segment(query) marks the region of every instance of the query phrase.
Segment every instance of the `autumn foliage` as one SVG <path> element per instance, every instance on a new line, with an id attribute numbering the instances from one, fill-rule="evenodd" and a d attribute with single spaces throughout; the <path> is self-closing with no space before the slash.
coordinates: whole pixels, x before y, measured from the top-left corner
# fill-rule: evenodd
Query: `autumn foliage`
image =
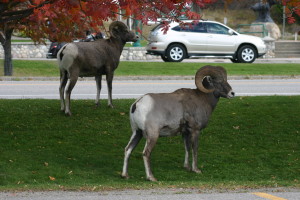
<path id="1" fill-rule="evenodd" d="M 285 12 L 287 16 L 288 22 L 290 24 L 295 23 L 296 21 L 295 15 L 296 17 L 296 15 L 300 16 L 300 1 L 298 0 L 282 0 L 282 2 L 281 2 L 284 7 L 285 5 Z"/>
<path id="2" fill-rule="evenodd" d="M 71 38 L 83 36 L 85 30 L 91 30 L 98 31 L 102 26 L 104 21 L 108 21 L 110 19 L 116 19 L 121 15 L 124 17 L 132 17 L 135 19 L 141 20 L 144 24 L 151 20 L 155 20 L 163 15 L 169 18 L 176 19 L 184 13 L 190 18 L 197 19 L 201 18 L 199 14 L 191 11 L 191 5 L 203 7 L 207 4 L 215 2 L 212 0 L 188 0 L 184 1 L 178 0 L 115 0 L 110 1 L 106 0 L 33 0 L 29 1 L 23 0 L 0 0 L 0 9 L 6 5 L 7 9 L 3 9 L 4 13 L 1 16 L 1 20 L 5 14 L 6 16 L 4 21 L 13 23 L 12 24 L 15 28 L 25 32 L 27 36 L 31 37 L 33 40 L 38 41 L 42 38 L 48 38 L 51 40 L 58 40 L 69 41 Z M 9 13 L 26 10 L 33 12 L 30 15 L 16 21 L 9 20 Z"/>
<path id="3" fill-rule="evenodd" d="M 83 36 L 85 30 L 91 30 L 98 31 L 102 28 L 103 22 L 112 19 L 116 19 L 121 15 L 124 17 L 132 17 L 141 21 L 145 24 L 150 20 L 154 21 L 163 16 L 175 20 L 180 16 L 184 14 L 189 18 L 194 19 L 200 19 L 200 14 L 192 11 L 191 6 L 203 8 L 205 5 L 215 3 L 217 0 L 127 0 L 65 0 L 0 0 L 0 27 L 2 31 L 4 24 L 11 26 L 15 29 L 21 30 L 35 41 L 40 41 L 41 38 L 48 38 L 51 40 L 59 40 L 68 41 L 72 38 Z M 277 0 L 277 3 L 287 6 L 285 7 L 289 23 L 294 23 L 295 19 L 294 15 L 300 15 L 300 0 Z M 226 0 L 225 3 L 233 3 L 233 0 Z"/>

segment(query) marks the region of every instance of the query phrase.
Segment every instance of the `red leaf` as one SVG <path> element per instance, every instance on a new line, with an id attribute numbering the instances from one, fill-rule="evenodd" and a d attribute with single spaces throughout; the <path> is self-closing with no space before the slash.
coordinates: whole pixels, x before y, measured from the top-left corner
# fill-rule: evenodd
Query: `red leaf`
<path id="1" fill-rule="evenodd" d="M 296 19 L 293 17 L 288 17 L 288 19 L 287 19 L 289 24 L 291 24 L 295 23 Z"/>

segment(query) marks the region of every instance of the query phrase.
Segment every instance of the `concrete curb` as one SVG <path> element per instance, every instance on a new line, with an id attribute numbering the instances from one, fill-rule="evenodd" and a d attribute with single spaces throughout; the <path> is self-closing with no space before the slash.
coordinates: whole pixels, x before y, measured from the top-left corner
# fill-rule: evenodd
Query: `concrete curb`
<path id="1" fill-rule="evenodd" d="M 114 80 L 125 81 L 131 80 L 135 81 L 140 80 L 194 80 L 194 76 L 116 76 L 115 75 Z M 296 75 L 286 76 L 275 76 L 265 75 L 267 76 L 261 75 L 256 75 L 252 76 L 228 76 L 228 80 L 242 80 L 247 79 L 251 80 L 260 79 L 300 79 L 300 75 L 294 76 Z M 17 77 L 11 76 L 13 77 L 0 76 L 0 81 L 59 81 L 59 77 Z M 84 77 L 77 80 L 82 81 L 89 81 L 94 80 L 94 77 Z M 104 75 L 102 80 L 106 80 Z"/>

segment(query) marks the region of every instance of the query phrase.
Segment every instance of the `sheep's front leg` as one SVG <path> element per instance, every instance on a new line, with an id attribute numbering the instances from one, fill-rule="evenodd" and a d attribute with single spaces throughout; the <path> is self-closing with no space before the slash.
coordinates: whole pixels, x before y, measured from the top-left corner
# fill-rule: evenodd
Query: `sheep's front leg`
<path id="1" fill-rule="evenodd" d="M 112 107 L 114 107 L 112 103 L 112 86 L 113 76 L 113 72 L 108 72 L 106 76 L 107 81 L 108 93 L 108 107 L 114 108 Z"/>
<path id="2" fill-rule="evenodd" d="M 95 76 L 96 83 L 97 89 L 96 100 L 95 103 L 97 107 L 99 105 L 100 93 L 102 86 L 102 82 L 101 84 L 102 79 L 102 75 L 98 75 L 100 76 Z"/>
<path id="3" fill-rule="evenodd" d="M 191 140 L 190 136 L 192 136 L 188 133 L 183 133 L 183 137 L 185 148 L 185 153 L 184 168 L 186 168 L 189 172 L 191 169 L 189 162 L 189 157 L 191 144 Z"/>
<path id="4" fill-rule="evenodd" d="M 120 175 L 124 178 L 129 178 L 128 173 L 128 163 L 130 156 L 132 152 L 139 142 L 143 136 L 141 130 L 135 130 L 132 135 L 128 144 L 125 149 L 125 152 L 124 161 L 122 175 Z"/>
<path id="5" fill-rule="evenodd" d="M 151 169 L 150 158 L 151 153 L 157 141 L 159 135 L 158 131 L 157 133 L 155 132 L 149 133 L 151 132 L 147 132 L 147 137 L 145 147 L 143 153 L 143 157 L 145 168 L 147 179 L 148 180 L 152 181 L 156 181 L 158 180 L 154 177 Z"/>
<path id="6" fill-rule="evenodd" d="M 192 152 L 193 156 L 192 167 L 192 171 L 197 173 L 201 173 L 201 171 L 202 170 L 198 169 L 198 145 L 199 131 L 194 130 L 192 133 Z"/>
<path id="7" fill-rule="evenodd" d="M 65 87 L 67 83 L 68 80 L 67 73 L 66 71 L 61 71 L 60 74 L 60 84 L 59 91 L 60 95 L 61 107 L 61 111 L 65 111 L 65 104 L 64 95 Z"/>

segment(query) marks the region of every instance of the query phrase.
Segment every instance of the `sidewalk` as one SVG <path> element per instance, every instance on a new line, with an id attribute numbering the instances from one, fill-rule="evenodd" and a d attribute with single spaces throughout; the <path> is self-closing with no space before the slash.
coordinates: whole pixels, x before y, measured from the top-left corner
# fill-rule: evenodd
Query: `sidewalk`
<path id="1" fill-rule="evenodd" d="M 254 63 L 299 63 L 300 65 L 300 58 L 257 58 Z M 181 62 L 186 63 L 233 63 L 228 59 L 209 58 L 195 58 L 193 59 L 185 59 Z M 161 59 L 154 59 L 152 60 L 119 60 L 122 62 L 165 62 Z M 57 59 L 38 58 L 14 58 L 14 60 L 55 60 Z"/>

